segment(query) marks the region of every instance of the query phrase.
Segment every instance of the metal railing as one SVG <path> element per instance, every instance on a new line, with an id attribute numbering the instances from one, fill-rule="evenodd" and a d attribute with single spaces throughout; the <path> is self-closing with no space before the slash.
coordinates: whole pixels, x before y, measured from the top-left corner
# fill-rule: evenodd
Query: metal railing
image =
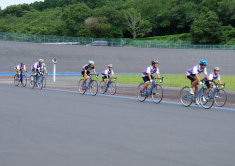
<path id="1" fill-rule="evenodd" d="M 235 45 L 203 45 L 191 44 L 191 42 L 187 41 L 176 41 L 154 40 L 145 40 L 123 39 L 115 39 L 93 38 L 81 37 L 59 36 L 43 35 L 29 34 L 25 34 L 6 32 L 0 32 L 0 41 L 5 41 L 26 42 L 38 43 L 53 44 L 60 44 L 81 45 L 105 46 L 118 47 L 128 47 L 149 48 L 159 48 L 180 49 L 198 49 L 219 50 L 235 50 Z"/>

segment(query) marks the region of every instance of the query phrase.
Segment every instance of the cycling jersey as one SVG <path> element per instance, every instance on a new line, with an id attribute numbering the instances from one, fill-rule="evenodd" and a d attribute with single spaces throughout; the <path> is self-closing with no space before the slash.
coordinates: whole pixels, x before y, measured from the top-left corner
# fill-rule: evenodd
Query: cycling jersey
<path id="1" fill-rule="evenodd" d="M 26 66 L 24 65 L 23 67 L 20 63 L 18 66 L 17 64 L 14 68 L 18 70 L 25 70 L 26 72 Z"/>
<path id="2" fill-rule="evenodd" d="M 152 65 L 151 64 L 148 68 L 147 66 L 147 70 L 146 68 L 142 73 L 142 77 L 148 76 L 148 73 L 152 74 L 151 75 L 156 73 L 157 75 L 159 73 L 159 69 L 157 66 L 154 70 Z"/>
<path id="3" fill-rule="evenodd" d="M 32 65 L 32 69 L 36 69 L 34 68 L 38 69 L 42 69 L 43 67 L 42 63 L 40 66 L 39 63 L 40 62 L 37 62 Z"/>
<path id="4" fill-rule="evenodd" d="M 85 71 L 86 70 L 90 72 L 90 71 L 95 69 L 94 65 L 91 69 L 89 66 L 89 64 L 87 64 L 82 67 L 82 71 Z"/>
<path id="5" fill-rule="evenodd" d="M 110 71 L 108 67 L 106 70 L 105 69 L 102 73 L 101 72 L 102 76 L 106 76 L 108 73 L 108 75 L 112 74 L 113 75 L 114 74 L 113 70 Z"/>
<path id="6" fill-rule="evenodd" d="M 205 76 L 207 73 L 207 72 L 206 68 L 202 69 L 201 70 L 201 66 L 199 65 L 197 65 L 193 67 L 188 70 L 187 73 L 188 76 L 192 74 L 199 74 L 203 72 L 204 72 Z"/>
<path id="7" fill-rule="evenodd" d="M 220 75 L 218 73 L 216 76 L 214 72 L 213 72 L 209 74 L 209 80 L 211 80 L 212 81 L 217 79 L 220 80 Z M 205 77 L 204 76 L 203 80 L 207 81 L 207 78 Z"/>

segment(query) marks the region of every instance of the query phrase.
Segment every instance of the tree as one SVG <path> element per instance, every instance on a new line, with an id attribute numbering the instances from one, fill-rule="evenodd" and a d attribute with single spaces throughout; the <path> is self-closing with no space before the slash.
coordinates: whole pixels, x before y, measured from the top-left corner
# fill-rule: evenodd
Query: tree
<path id="1" fill-rule="evenodd" d="M 21 17 L 25 14 L 30 11 L 33 11 L 34 10 L 33 7 L 29 6 L 31 5 L 25 4 L 19 4 L 21 5 L 16 5 L 8 6 L 6 9 L 2 10 L 2 16 L 10 15 L 18 17 Z"/>
<path id="2" fill-rule="evenodd" d="M 133 38 L 137 38 L 138 36 L 143 37 L 150 32 L 151 32 L 152 27 L 149 21 L 145 19 L 142 19 L 141 14 L 136 11 L 135 9 L 131 8 L 130 10 L 129 8 L 126 12 L 128 20 L 127 25 L 128 23 L 128 31 L 132 34 Z"/>
<path id="3" fill-rule="evenodd" d="M 221 42 L 222 34 L 222 26 L 216 13 L 212 11 L 208 11 L 207 13 L 201 13 L 198 19 L 195 19 L 191 27 L 191 32 L 194 43 L 205 44 L 218 44 Z"/>

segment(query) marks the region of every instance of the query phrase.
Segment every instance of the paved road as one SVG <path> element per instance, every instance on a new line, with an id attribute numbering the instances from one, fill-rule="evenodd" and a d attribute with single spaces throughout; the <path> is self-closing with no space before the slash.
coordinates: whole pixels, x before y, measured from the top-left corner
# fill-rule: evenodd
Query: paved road
<path id="1" fill-rule="evenodd" d="M 230 75 L 235 75 L 235 68 L 234 64 L 235 58 L 235 51 L 193 50 L 173 49 L 127 48 L 99 47 L 94 47 L 63 45 L 52 45 L 29 43 L 7 42 L 0 41 L 0 59 L 1 63 L 0 68 L 0 72 L 9 72 L 13 71 L 13 67 L 21 61 L 24 60 L 28 68 L 36 61 L 40 58 L 43 58 L 48 66 L 49 71 L 52 72 L 52 65 L 51 58 L 58 58 L 57 72 L 80 72 L 82 66 L 90 60 L 94 60 L 97 71 L 102 72 L 106 67 L 110 63 L 114 64 L 114 71 L 117 73 L 141 73 L 149 64 L 154 59 L 158 59 L 160 63 L 159 65 L 161 73 L 168 74 L 185 74 L 186 70 L 195 65 L 203 58 L 209 61 L 208 70 L 210 73 L 213 67 L 218 66 L 222 67 L 221 74 Z"/>
<path id="2" fill-rule="evenodd" d="M 224 111 L 212 109 L 210 111 L 195 107 L 186 108 L 179 105 L 166 104 L 162 103 L 158 105 L 148 102 L 141 103 L 135 100 L 99 96 L 81 95 L 74 93 L 33 89 L 0 84 L 0 99 L 1 103 L 0 116 L 0 165 L 7 166 L 11 166 L 15 165 L 20 166 L 68 166 L 95 166 L 131 166 L 129 165 L 141 166 L 145 165 L 150 166 L 162 165 L 167 166 L 180 166 L 184 165 L 205 166 L 233 166 L 235 162 L 235 146 L 234 142 L 235 138 L 235 112 L 231 111 Z"/>

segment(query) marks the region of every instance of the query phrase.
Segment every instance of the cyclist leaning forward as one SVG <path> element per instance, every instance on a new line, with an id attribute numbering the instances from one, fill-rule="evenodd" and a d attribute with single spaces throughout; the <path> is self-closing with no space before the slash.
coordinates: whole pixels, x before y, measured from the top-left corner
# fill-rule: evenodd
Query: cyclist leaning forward
<path id="1" fill-rule="evenodd" d="M 142 90 L 140 90 L 140 93 L 143 94 L 145 89 L 149 84 L 153 82 L 153 77 L 152 75 L 156 73 L 157 74 L 157 78 L 159 78 L 160 79 L 160 83 L 163 81 L 160 78 L 160 72 L 158 67 L 158 63 L 160 63 L 156 60 L 152 60 L 154 61 L 151 61 L 151 64 L 153 64 L 146 68 L 142 73 L 142 77 L 145 83 L 145 84 Z"/>
<path id="2" fill-rule="evenodd" d="M 27 74 L 26 65 L 25 67 L 23 60 L 20 64 L 15 66 L 14 68 L 16 71 L 18 76 L 19 75 L 21 74 L 21 71 L 26 73 L 27 76 Z"/>
<path id="3" fill-rule="evenodd" d="M 205 76 L 208 81 L 209 79 L 206 68 L 207 64 L 208 64 L 206 60 L 201 59 L 199 65 L 197 65 L 189 69 L 186 73 L 186 79 L 187 79 L 191 80 L 191 84 L 192 82 L 190 89 L 189 87 L 189 92 L 192 96 L 194 94 L 195 96 L 198 92 L 198 84 L 201 85 L 202 85 L 202 83 L 198 75 L 201 73 L 204 73 Z M 198 106 L 199 103 L 197 99 L 196 98 L 195 102 Z M 193 89 L 195 86 L 195 90 L 193 93 Z"/>
<path id="4" fill-rule="evenodd" d="M 91 72 L 89 71 L 93 70 L 93 71 L 96 76 L 96 79 L 98 77 L 96 73 L 96 71 L 94 65 L 94 61 L 89 61 L 89 63 L 83 66 L 82 69 L 81 73 L 84 78 L 83 84 L 82 85 L 82 89 L 84 89 L 84 85 L 89 76 L 90 76 Z"/>
<path id="5" fill-rule="evenodd" d="M 112 69 L 113 65 L 111 64 L 109 64 L 107 69 L 102 72 L 101 75 L 102 73 L 102 78 L 104 82 L 105 91 L 107 91 L 106 82 L 108 84 L 109 84 L 109 80 L 108 83 L 107 82 L 107 80 L 105 80 L 110 78 L 110 73 L 112 76 L 114 80 L 115 78 L 114 73 Z"/>

